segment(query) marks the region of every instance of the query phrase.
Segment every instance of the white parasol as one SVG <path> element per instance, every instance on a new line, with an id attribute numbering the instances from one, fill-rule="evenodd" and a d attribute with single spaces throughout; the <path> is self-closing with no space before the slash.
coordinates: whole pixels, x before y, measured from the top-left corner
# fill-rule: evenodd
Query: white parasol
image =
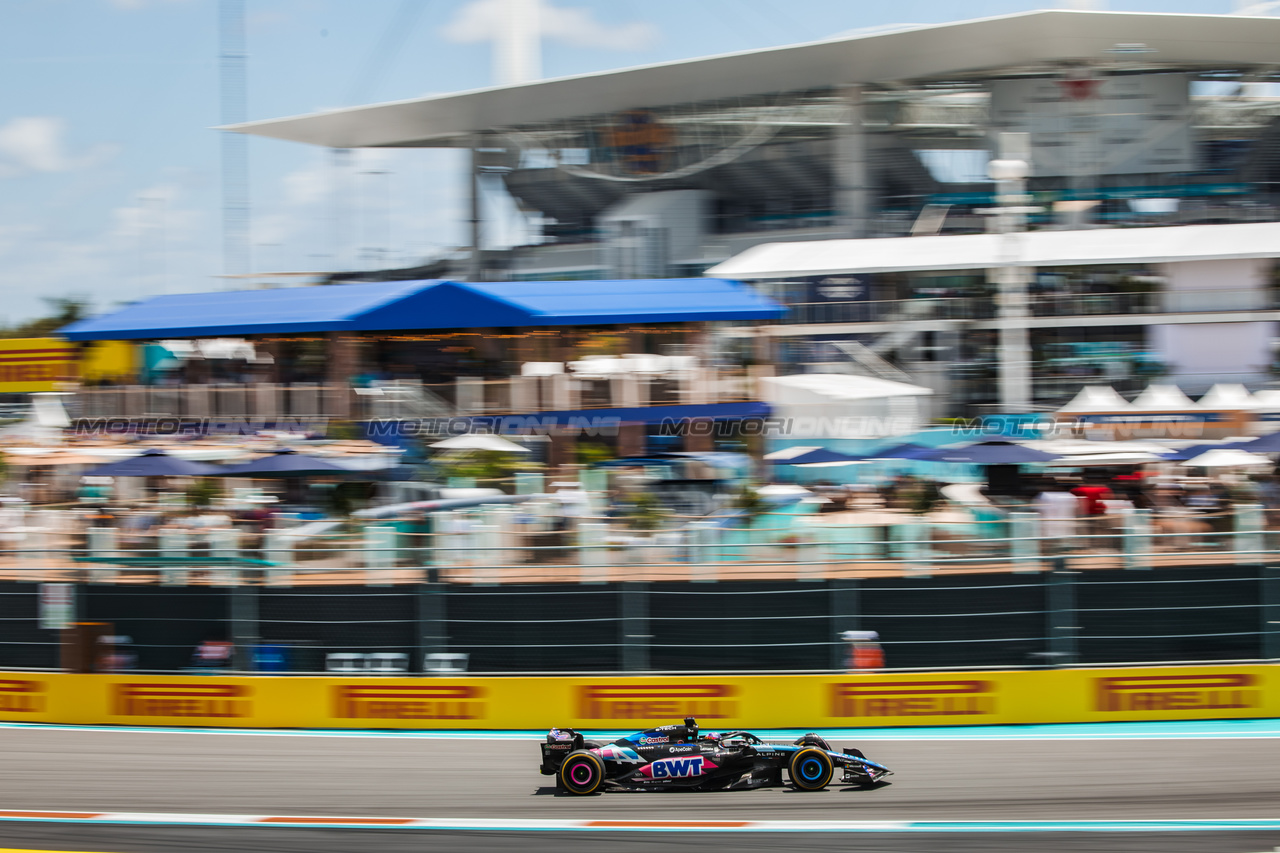
<path id="1" fill-rule="evenodd" d="M 516 443 L 492 434 L 477 433 L 455 436 L 430 445 L 433 448 L 449 450 L 481 450 L 520 453 L 532 452 L 527 448 Z"/>

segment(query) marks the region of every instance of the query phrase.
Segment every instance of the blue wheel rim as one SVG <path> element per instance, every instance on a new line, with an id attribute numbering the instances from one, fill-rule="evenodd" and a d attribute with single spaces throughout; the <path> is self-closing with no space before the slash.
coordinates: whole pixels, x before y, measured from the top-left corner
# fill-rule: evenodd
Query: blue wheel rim
<path id="1" fill-rule="evenodd" d="M 815 758 L 810 758 L 803 761 L 800 766 L 800 774 L 806 781 L 814 781 L 820 778 L 823 774 L 825 769 L 822 763 Z"/>

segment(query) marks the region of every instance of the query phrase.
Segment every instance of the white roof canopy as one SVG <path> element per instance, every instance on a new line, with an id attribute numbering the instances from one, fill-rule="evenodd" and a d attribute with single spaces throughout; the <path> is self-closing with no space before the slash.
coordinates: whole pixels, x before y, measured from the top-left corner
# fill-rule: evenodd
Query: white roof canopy
<path id="1" fill-rule="evenodd" d="M 1249 452 L 1242 449 L 1226 448 L 1213 448 L 1183 463 L 1189 467 L 1220 468 L 1258 467 L 1270 466 L 1274 464 L 1266 456 Z"/>
<path id="2" fill-rule="evenodd" d="M 1167 412 L 1174 411 L 1195 410 L 1201 408 L 1198 404 L 1190 399 L 1178 386 L 1153 384 L 1148 386 L 1139 396 L 1132 401 L 1131 408 L 1135 410 Z"/>
<path id="3" fill-rule="evenodd" d="M 1035 231 L 1012 235 L 987 234 L 901 238 L 854 239 L 760 244 L 706 271 L 711 277 L 752 280 L 835 274 L 916 271 L 986 269 L 1004 266 L 1040 267 L 1280 257 L 1280 222 L 1221 225 L 1206 225 L 1066 231 Z"/>
<path id="4" fill-rule="evenodd" d="M 875 33 L 857 34 L 811 43 L 664 63 L 655 65 L 239 124 L 230 129 L 251 134 L 337 148 L 390 146 L 445 147 L 469 145 L 472 134 L 633 109 L 835 87 L 848 84 L 951 78 L 1003 68 L 1036 68 L 1082 61 L 1097 62 L 1118 44 L 1144 44 L 1158 51 L 1143 61 L 1161 68 L 1249 68 L 1275 65 L 1280 37 L 1280 19 L 1230 16 L 1048 10 Z"/>
<path id="5" fill-rule="evenodd" d="M 822 449 L 821 446 L 814 445 L 812 446 L 796 446 L 784 448 L 764 455 L 762 458 L 769 461 L 781 460 L 785 460 L 817 450 Z"/>
<path id="6" fill-rule="evenodd" d="M 1058 410 L 1059 413 L 1119 412 L 1131 408 L 1130 403 L 1110 386 L 1084 386 L 1071 401 Z"/>
<path id="7" fill-rule="evenodd" d="M 1251 408 L 1255 410 L 1280 410 L 1280 390 L 1276 389 L 1263 389 L 1253 394 L 1251 401 Z"/>
<path id="8" fill-rule="evenodd" d="M 496 435 L 475 433 L 456 436 L 428 445 L 433 448 L 452 450 L 475 450 L 524 453 L 531 452 L 528 448 Z"/>
<path id="9" fill-rule="evenodd" d="M 1244 385 L 1219 383 L 1214 385 L 1198 402 L 1200 407 L 1207 409 L 1226 410 L 1247 409 L 1252 407 L 1253 401 L 1250 393 Z"/>

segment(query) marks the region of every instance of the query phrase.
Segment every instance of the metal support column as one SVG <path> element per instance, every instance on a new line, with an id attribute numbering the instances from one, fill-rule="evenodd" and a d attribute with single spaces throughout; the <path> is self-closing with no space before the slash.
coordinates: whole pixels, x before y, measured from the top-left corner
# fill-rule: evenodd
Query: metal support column
<path id="1" fill-rule="evenodd" d="M 1123 562 L 1126 569 L 1146 570 L 1151 568 L 1152 532 L 1151 510 L 1147 509 L 1129 509 L 1122 514 L 1123 525 L 1122 540 Z"/>
<path id="2" fill-rule="evenodd" d="M 847 644 L 841 640 L 841 635 L 847 631 L 861 630 L 859 586 L 857 578 L 839 578 L 831 581 L 830 590 L 830 604 L 832 641 L 830 659 L 830 668 L 837 671 L 843 671 L 846 667 L 846 659 Z"/>
<path id="3" fill-rule="evenodd" d="M 1240 504 L 1235 507 L 1233 529 L 1234 536 L 1233 549 L 1240 554 L 1238 561 L 1240 565 L 1257 565 L 1262 563 L 1264 559 L 1263 553 L 1265 546 L 1265 508 L 1260 504 Z"/>
<path id="4" fill-rule="evenodd" d="M 690 579 L 694 582 L 717 582 L 719 555 L 719 544 L 722 530 L 713 522 L 705 521 L 694 521 L 687 525 L 688 548 L 690 568 Z"/>
<path id="5" fill-rule="evenodd" d="M 1074 580 L 1077 573 L 1069 570 L 1066 558 L 1058 557 L 1053 560 L 1052 570 L 1047 574 L 1046 597 L 1046 624 L 1047 648 L 1046 663 L 1054 666 L 1077 662 L 1078 615 L 1076 609 Z"/>
<path id="6" fill-rule="evenodd" d="M 1028 411 L 1032 400 L 1031 355 L 1029 343 L 1027 285 L 1034 270 L 1018 265 L 1023 256 L 1020 234 L 1026 227 L 1026 214 L 1036 209 L 1030 207 L 1025 183 L 1030 167 L 1030 134 L 1004 132 L 999 135 L 999 159 L 990 162 L 989 171 L 997 186 L 997 207 L 990 212 L 996 215 L 995 230 L 1002 234 L 999 266 L 989 271 L 989 278 L 998 288 L 999 322 L 999 383 L 1001 412 L 1022 413 Z"/>
<path id="7" fill-rule="evenodd" d="M 648 584 L 641 582 L 623 582 L 620 588 L 620 616 L 621 669 L 628 672 L 647 671 L 651 669 L 650 658 L 650 643 L 652 636 L 650 632 Z"/>
<path id="8" fill-rule="evenodd" d="M 866 237 L 870 220 L 870 198 L 867 162 L 867 137 L 863 128 L 863 86 L 852 85 L 843 90 L 844 106 L 842 121 L 837 130 L 835 148 L 836 152 L 835 167 L 836 187 L 835 198 L 841 237 Z"/>
<path id="9" fill-rule="evenodd" d="M 1280 566 L 1272 565 L 1260 566 L 1260 572 L 1261 630 L 1262 634 L 1261 653 L 1263 659 L 1274 661 L 1280 660 Z"/>
<path id="10" fill-rule="evenodd" d="M 481 138 L 477 136 L 471 140 L 469 168 L 470 238 L 470 256 L 468 266 L 468 281 L 481 281 L 483 274 L 483 264 L 481 244 L 481 225 L 482 221 L 481 206 L 481 155 L 480 150 Z"/>
<path id="11" fill-rule="evenodd" d="M 259 630 L 259 612 L 258 585 L 239 582 L 230 588 L 230 610 L 231 638 L 233 645 L 233 669 L 243 672 L 253 671 L 253 649 L 260 643 Z"/>
<path id="12" fill-rule="evenodd" d="M 1038 536 L 1038 514 L 1031 512 L 1011 512 L 1010 517 L 1010 552 L 1013 562 L 1013 573 L 1036 573 L 1040 571 L 1040 540 Z"/>
<path id="13" fill-rule="evenodd" d="M 999 294 L 999 383 L 1001 412 L 1022 414 L 1029 411 L 1032 401 L 1031 353 L 1027 323 L 1029 315 L 1027 292 L 1030 269 L 1023 267 L 1008 266 L 993 271 Z M 1005 235 L 1005 240 L 1016 241 L 1016 235 Z"/>
<path id="14" fill-rule="evenodd" d="M 413 671 L 425 673 L 427 655 L 448 652 L 448 640 L 446 622 L 447 605 L 445 584 L 436 582 L 427 582 L 418 585 L 416 608 L 416 643 L 417 659 L 412 667 Z"/>

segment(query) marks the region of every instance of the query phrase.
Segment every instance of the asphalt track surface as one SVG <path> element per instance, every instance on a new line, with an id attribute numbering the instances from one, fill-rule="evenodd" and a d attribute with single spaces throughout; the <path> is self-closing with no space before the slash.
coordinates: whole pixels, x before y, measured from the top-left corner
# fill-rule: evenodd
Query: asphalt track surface
<path id="1" fill-rule="evenodd" d="M 550 778 L 537 774 L 537 742 L 359 737 L 328 738 L 102 730 L 0 728 L 0 809 L 528 819 L 647 820 L 886 820 L 931 821 L 1280 819 L 1280 741 L 1273 738 L 1074 740 L 892 740 L 862 744 L 869 757 L 896 770 L 891 784 L 869 791 L 839 785 L 815 794 L 782 789 L 712 793 L 612 793 L 583 798 L 556 795 Z M 0 825 L 0 847 L 123 853 L 198 850 L 326 851 L 497 850 L 557 851 L 681 849 L 918 851 L 1023 850 L 1227 851 L 1234 853 L 1268 852 L 1280 845 L 1280 832 L 1080 833 L 840 834 L 773 835 L 640 833 L 525 833 L 336 829 L 85 826 L 5 822 Z"/>

